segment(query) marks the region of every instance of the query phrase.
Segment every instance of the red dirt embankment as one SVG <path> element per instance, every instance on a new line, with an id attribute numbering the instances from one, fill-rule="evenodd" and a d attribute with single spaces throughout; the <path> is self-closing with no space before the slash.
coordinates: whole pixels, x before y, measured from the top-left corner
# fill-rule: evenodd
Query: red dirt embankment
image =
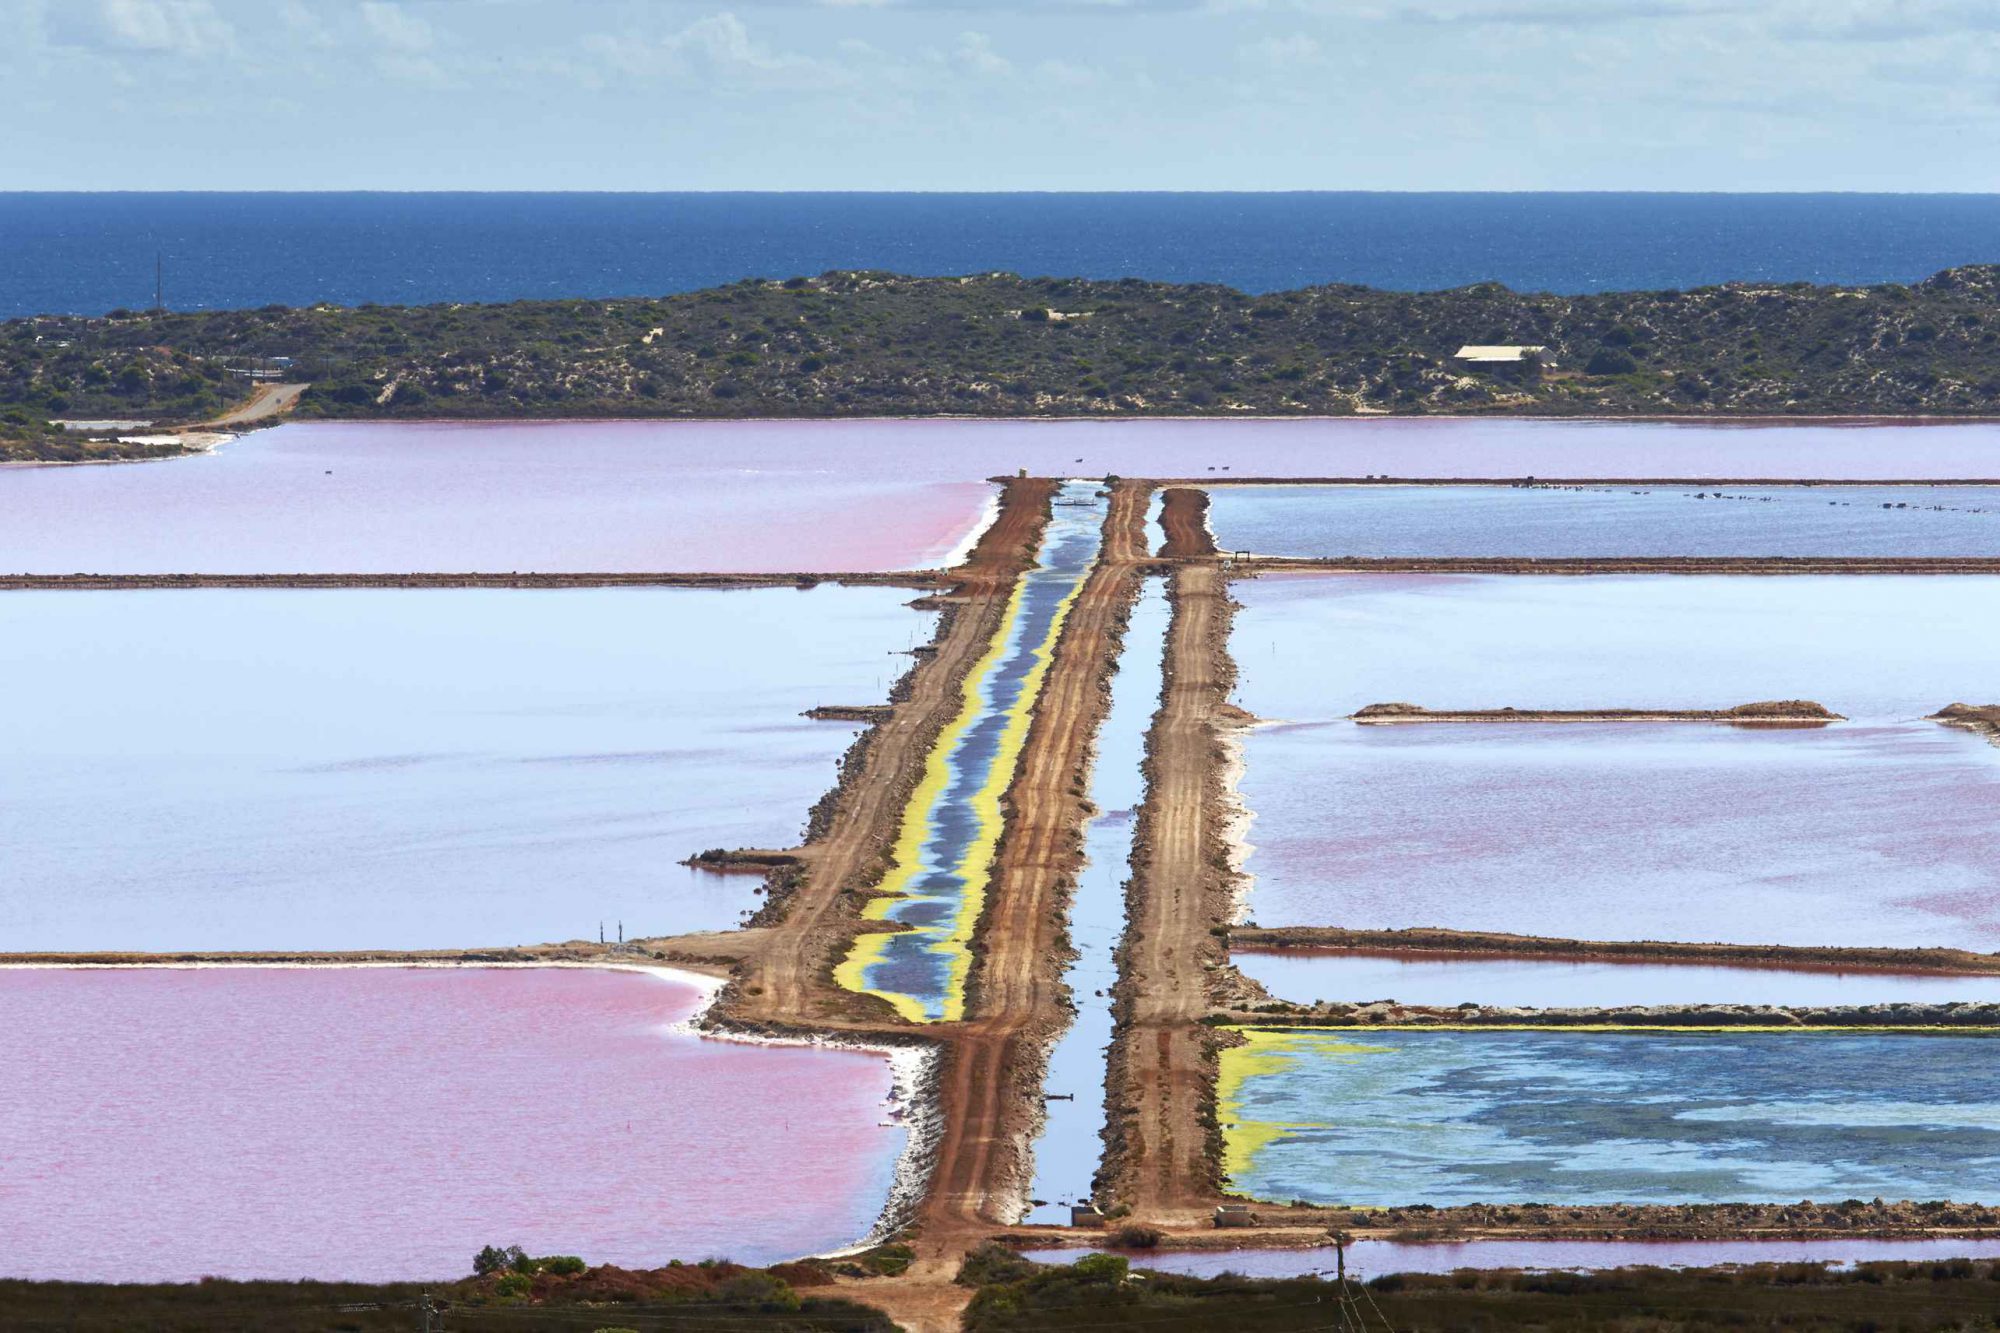
<path id="1" fill-rule="evenodd" d="M 1160 551 L 1162 557 L 1173 559 L 1196 559 L 1216 556 L 1219 551 L 1206 521 L 1211 499 L 1205 490 L 1186 487 L 1177 487 L 1165 490 L 1160 522 L 1165 534 L 1165 542 Z"/>
<path id="2" fill-rule="evenodd" d="M 1847 719 L 1810 700 L 1752 702 L 1725 709 L 1668 710 L 1619 708 L 1579 710 L 1516 709 L 1434 710 L 1408 703 L 1393 702 L 1368 705 L 1349 716 L 1351 721 L 1364 725 L 1390 725 L 1436 723 L 1491 723 L 1696 722 L 1756 726 L 1814 726 Z"/>
<path id="3" fill-rule="evenodd" d="M 1977 706 L 1954 702 L 1927 719 L 1948 726 L 1974 732 L 1983 735 L 1996 744 L 2000 744 L 2000 704 Z"/>
<path id="4" fill-rule="evenodd" d="M 1004 481 L 999 513 L 954 575 L 936 639 L 900 686 L 892 713 L 873 727 L 844 771 L 802 865 L 789 876 L 751 933 L 648 943 L 681 955 L 706 951 L 735 964 L 736 976 L 710 1014 L 714 1021 L 746 1027 L 793 1031 L 817 1029 L 908 1038 L 918 1033 L 878 999 L 841 990 L 831 980 L 831 968 L 861 926 L 860 910 L 866 891 L 884 872 L 908 796 L 920 779 L 933 742 L 957 711 L 962 681 L 996 634 L 1018 578 L 1034 561 L 1058 482 L 1035 478 Z"/>
<path id="5" fill-rule="evenodd" d="M 939 1086 L 943 1125 L 933 1183 L 919 1220 L 926 1246 L 985 1236 L 1028 1183 L 1030 1146 L 1049 1044 L 1070 1018 L 1062 976 L 1068 904 L 1082 863 L 1081 831 L 1088 812 L 1088 772 L 1097 727 L 1109 703 L 1109 686 L 1127 618 L 1139 591 L 1146 540 L 1144 526 L 1150 487 L 1122 481 L 1114 486 L 1101 553 L 1067 616 L 1005 804 L 1006 824 L 977 937 L 968 991 L 968 1019 L 952 1038 Z"/>
<path id="6" fill-rule="evenodd" d="M 1115 1009 L 1116 1025 L 1108 1078 L 1113 1092 L 1102 1192 L 1155 1224 L 1199 1226 L 1217 1199 L 1220 1183 L 1213 1106 L 1217 1034 L 1202 1023 L 1213 1006 L 1211 973 L 1228 970 L 1222 932 L 1233 908 L 1224 834 L 1227 815 L 1218 729 L 1231 715 L 1227 697 L 1235 672 L 1226 647 L 1233 606 L 1219 570 L 1211 563 L 1187 563 L 1173 572 L 1163 697 L 1146 744 L 1147 794 L 1139 810 Z"/>
<path id="7" fill-rule="evenodd" d="M 1242 950 L 1452 954 L 1462 956 L 1497 955 L 1567 961 L 1718 963 L 1787 968 L 1839 968 L 1892 972 L 2000 974 L 2000 956 L 1947 948 L 1892 948 L 1691 943 L 1662 941 L 1598 941 L 1427 928 L 1368 930 L 1316 926 L 1268 928 L 1245 924 L 1230 931 L 1231 945 Z"/>

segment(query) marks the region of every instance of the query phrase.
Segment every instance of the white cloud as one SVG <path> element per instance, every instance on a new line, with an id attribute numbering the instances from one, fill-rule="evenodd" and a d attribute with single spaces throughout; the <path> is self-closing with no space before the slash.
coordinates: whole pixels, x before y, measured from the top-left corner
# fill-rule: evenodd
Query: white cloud
<path id="1" fill-rule="evenodd" d="M 69 45 L 201 59 L 228 55 L 236 49 L 234 29 L 216 10 L 210 0 L 68 0 L 50 10 L 50 35 L 54 40 Z"/>
<path id="2" fill-rule="evenodd" d="M 756 38 L 738 15 L 725 11 L 696 20 L 668 36 L 651 39 L 630 35 L 593 34 L 582 39 L 585 51 L 610 70 L 632 76 L 695 79 L 727 89 L 776 89 L 809 90 L 846 86 L 854 82 L 856 76 L 837 63 L 801 54 L 775 50 Z M 869 53 L 865 45 L 848 53 L 859 56 Z"/>
<path id="3" fill-rule="evenodd" d="M 362 20 L 373 37 L 384 46 L 396 51 L 414 53 L 428 51 L 435 44 L 435 35 L 428 21 L 407 11 L 393 0 L 364 0 L 360 7 Z"/>
<path id="4" fill-rule="evenodd" d="M 954 55 L 956 62 L 968 71 L 982 76 L 1003 77 L 1013 73 L 1013 64 L 995 51 L 990 36 L 981 32 L 968 31 L 961 34 Z"/>
<path id="5" fill-rule="evenodd" d="M 1259 68 L 1276 70 L 1293 69 L 1320 63 L 1323 55 L 1322 45 L 1316 38 L 1304 33 L 1295 33 L 1290 35 L 1269 37 L 1244 45 L 1239 51 L 1239 58 L 1245 63 Z"/>

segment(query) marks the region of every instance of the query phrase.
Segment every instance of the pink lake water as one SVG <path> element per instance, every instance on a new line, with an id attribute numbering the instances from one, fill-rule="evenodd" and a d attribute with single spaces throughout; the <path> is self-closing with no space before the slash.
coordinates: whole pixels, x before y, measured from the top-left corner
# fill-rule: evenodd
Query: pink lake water
<path id="1" fill-rule="evenodd" d="M 1254 737 L 1240 791 L 1255 816 L 1246 868 L 1255 878 L 1250 914 L 1259 924 L 1430 927 L 1589 939 L 2000 949 L 2000 867 L 1986 851 L 2000 822 L 2000 753 L 1978 736 L 1921 723 L 1772 731 L 1667 724 L 1362 727 L 1347 723 L 1269 729 Z"/>
<path id="2" fill-rule="evenodd" d="M 1583 938 L 2000 948 L 2000 872 L 1982 850 L 2000 818 L 2000 748 L 1920 719 L 1951 700 L 1985 701 L 2000 646 L 2000 581 L 1975 578 L 1514 578 L 1282 576 L 1236 583 L 1238 700 L 1271 723 L 1247 734 L 1241 792 L 1252 813 L 1249 916 L 1263 925 L 1434 926 Z M 1854 720 L 1822 729 L 1771 731 L 1671 724 L 1360 727 L 1340 719 L 1366 703 L 1403 700 L 1441 708 L 1711 707 L 1771 698 L 1813 698 Z"/>
<path id="3" fill-rule="evenodd" d="M 1842 1268 L 1866 1262 L 2000 1257 L 2000 1240 L 1830 1238 L 1810 1241 L 1528 1241 L 1494 1240 L 1454 1243 L 1360 1241 L 1347 1248 L 1348 1276 L 1364 1280 L 1393 1273 L 1446 1274 L 1463 1269 L 1514 1269 L 1588 1271 L 1637 1266 L 1691 1268 L 1774 1263 L 1826 1263 Z M 1227 1273 L 1266 1278 L 1335 1275 L 1337 1258 L 1331 1249 L 1217 1251 L 1161 1251 L 1125 1254 L 1134 1267 L 1197 1277 L 1212 1277 Z M 1045 1263 L 1067 1264 L 1082 1256 L 1077 1250 L 1028 1251 L 1026 1257 Z"/>
<path id="4" fill-rule="evenodd" d="M 476 1250 L 489 1243 L 644 1268 L 715 1255 L 758 1264 L 841 1246 L 866 1234 L 884 1203 L 906 1132 L 882 1126 L 891 1080 L 886 1060 L 863 1052 L 725 1044 L 670 1031 L 699 1001 L 695 986 L 635 972 L 539 969 L 0 970 L 0 1234 L 8 1238 L 0 1269 L 6 1277 L 113 1282 L 187 1281 L 208 1274 L 238 1278 L 425 1279 L 465 1275 Z"/>
<path id="5" fill-rule="evenodd" d="M 867 570 L 935 564 L 976 529 L 991 490 L 984 479 L 1024 468 L 1041 475 L 1513 477 L 1517 476 L 1961 478 L 2000 477 L 2000 424 L 1774 425 L 1459 420 L 634 422 L 292 424 L 249 436 L 206 456 L 135 465 L 0 468 L 0 572 L 275 572 L 661 570 L 714 571 Z"/>
<path id="6" fill-rule="evenodd" d="M 1295 1002 L 1396 1000 L 1400 1003 L 1449 1007 L 1468 1002 L 1489 1006 L 1553 1007 L 1700 1004 L 1831 1006 L 1901 1003 L 2000 1002 L 2000 975 L 1959 975 L 1747 966 L 1598 962 L 1456 954 L 1372 954 L 1364 951 L 1238 950 L 1231 956 L 1235 966 L 1279 998 Z"/>

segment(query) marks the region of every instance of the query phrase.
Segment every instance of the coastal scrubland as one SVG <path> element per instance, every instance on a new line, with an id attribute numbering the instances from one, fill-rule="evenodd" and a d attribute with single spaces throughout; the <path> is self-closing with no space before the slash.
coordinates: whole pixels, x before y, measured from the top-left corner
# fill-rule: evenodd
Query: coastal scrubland
<path id="1" fill-rule="evenodd" d="M 2000 1264 L 1961 1259 L 1932 1262 L 1870 1262 L 1842 1271 L 1811 1263 L 1682 1270 L 1635 1268 L 1593 1273 L 1471 1272 L 1437 1275 L 1394 1275 L 1342 1285 L 1317 1279 L 1190 1278 L 1161 1273 L 1130 1274 L 1118 1256 L 1094 1256 L 1067 1267 L 1040 1267 L 993 1248 L 974 1254 L 961 1280 L 978 1284 L 963 1325 L 969 1333 L 1079 1329 L 1221 1329 L 1303 1333 L 1307 1330 L 1544 1330 L 1934 1330 L 1985 1327 L 2000 1297 Z"/>
<path id="2" fill-rule="evenodd" d="M 746 282 L 672 297 L 396 307 L 378 305 L 24 318 L 0 324 L 0 414 L 17 413 L 16 429 L 57 416 L 199 421 L 245 393 L 253 370 L 310 383 L 299 412 L 331 418 L 998 416 L 1501 413 L 1577 415 L 1972 415 L 2000 411 L 2000 266 L 1952 268 L 1916 284 L 1858 287 L 1735 284 L 1691 290 L 1572 296 L 1517 293 L 1495 283 L 1421 294 L 1336 285 L 1254 296 L 1221 286 L 1013 277 L 919 278 L 864 271 Z M 1545 350 L 1523 363 L 1479 370 L 1454 359 L 1465 343 L 1536 345 Z"/>
<path id="3" fill-rule="evenodd" d="M 0 1280 L 0 1330 L 81 1333 L 142 1328 L 166 1333 L 225 1330 L 289 1333 L 445 1328 L 510 1333 L 515 1330 L 721 1328 L 789 1333 L 889 1333 L 895 1326 L 884 1314 L 845 1298 L 867 1284 L 834 1289 L 842 1276 L 865 1277 L 888 1271 L 879 1249 L 842 1265 L 844 1274 L 825 1264 L 798 1263 L 758 1269 L 718 1260 L 646 1270 L 588 1265 L 576 1258 L 512 1259 L 466 1279 L 426 1284 L 201 1280 L 195 1283 L 105 1285 Z"/>

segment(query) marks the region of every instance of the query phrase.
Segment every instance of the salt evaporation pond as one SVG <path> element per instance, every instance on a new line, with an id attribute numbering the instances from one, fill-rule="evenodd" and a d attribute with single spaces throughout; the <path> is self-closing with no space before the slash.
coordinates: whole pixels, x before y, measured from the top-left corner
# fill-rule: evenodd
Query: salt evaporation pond
<path id="1" fill-rule="evenodd" d="M 1533 557 L 1764 556 L 2000 556 L 2000 488 L 1934 486 L 1850 487 L 1478 487 L 1377 486 L 1217 486 L 1210 491 L 1209 525 L 1222 549 L 1296 557 L 1503 556 Z"/>
<path id="2" fill-rule="evenodd" d="M 1365 1207 L 1511 1202 L 1672 1204 L 1857 1198 L 1990 1200 L 2000 1196 L 2000 1070 L 1990 1036 L 1807 1032 L 1353 1031 L 1250 1029 L 1245 1046 L 1224 1050 L 1218 1095 L 1230 1189 L 1253 1198 Z"/>
<path id="3" fill-rule="evenodd" d="M 1036 475 L 1517 477 L 1562 476 L 1977 479 L 2000 476 L 2000 427 L 1993 424 L 1796 424 L 1323 419 L 1317 420 L 539 422 L 289 424 L 230 443 L 211 455 L 132 465 L 0 467 L 0 573 L 894 569 L 933 565 L 974 531 L 991 490 L 983 479 L 1025 468 Z"/>
<path id="4" fill-rule="evenodd" d="M 16 703 L 0 713 L 1 951 L 338 949 L 490 946 L 590 938 L 622 921 L 627 936 L 730 927 L 757 904 L 758 877 L 699 874 L 675 863 L 707 847 L 793 845 L 857 728 L 798 716 L 817 703 L 878 703 L 910 660 L 898 654 L 931 634 L 931 616 L 907 610 L 907 590 L 822 587 L 812 590 L 192 590 L 0 593 L 0 681 Z"/>
<path id="5" fill-rule="evenodd" d="M 1436 927 L 1587 939 L 2000 949 L 2000 867 L 1987 852 L 2000 802 L 2000 754 L 1978 736 L 1920 723 L 1781 732 L 1670 724 L 1358 727 L 1350 724 L 1274 729 L 1255 738 L 1242 792 L 1254 812 L 1251 915 L 1261 926 L 1333 924 L 1370 928 Z"/>
<path id="6" fill-rule="evenodd" d="M 1347 1246 L 1346 1270 L 1350 1279 L 1366 1280 L 1390 1274 L 1447 1274 L 1462 1270 L 1599 1271 L 1626 1267 L 1695 1268 L 1758 1264 L 1825 1263 L 1841 1269 L 1868 1262 L 2000 1258 L 2000 1240 L 1932 1238 L 1882 1239 L 1838 1237 L 1807 1240 L 1691 1241 L 1490 1240 L 1444 1243 L 1362 1240 Z M 1230 1274 L 1258 1278 L 1333 1277 L 1337 1270 L 1336 1254 L 1329 1248 L 1243 1250 L 1167 1250 L 1120 1252 L 1134 1268 L 1204 1278 Z M 1058 1249 L 1024 1251 L 1025 1258 L 1047 1264 L 1071 1264 L 1085 1252 Z"/>
<path id="7" fill-rule="evenodd" d="M 1304 1005 L 1319 1001 L 1366 1002 L 1391 999 L 1404 1004 L 1450 1007 L 1469 1002 L 1491 1007 L 1612 1007 L 1717 1003 L 1817 1007 L 1903 1003 L 2000 1003 L 2000 974 L 1954 975 L 1841 969 L 1615 962 L 1447 953 L 1286 950 L 1236 950 L 1231 959 L 1240 972 L 1264 985 L 1275 997 Z"/>
<path id="8" fill-rule="evenodd" d="M 1014 775 L 1062 626 L 1097 557 L 1108 503 L 1097 483 L 1072 482 L 1056 495 L 1035 564 L 1019 580 L 993 643 L 969 671 L 961 687 L 960 711 L 936 741 L 903 816 L 889 871 L 863 911 L 868 919 L 894 921 L 906 930 L 861 934 L 835 974 L 840 986 L 885 999 L 910 1022 L 954 1021 L 963 1016 L 972 935 L 984 906 L 1003 823 L 1002 801 Z"/>
<path id="9" fill-rule="evenodd" d="M 1587 938 L 2000 948 L 2000 873 L 1979 850 L 2000 793 L 2000 754 L 1978 737 L 1920 720 L 1953 699 L 1981 700 L 2000 639 L 1993 615 L 2000 587 L 1977 578 L 1477 578 L 1267 577 L 1235 584 L 1239 701 L 1270 722 L 1245 736 L 1251 918 L 1263 925 L 1428 926 Z M 1361 727 L 1338 719 L 1368 703 L 1401 699 L 1437 707 L 1709 707 L 1795 696 L 1816 699 L 1855 720 L 1818 730 L 1761 730 L 1682 724 Z"/>
<path id="10" fill-rule="evenodd" d="M 1103 1148 L 1101 1136 L 1106 1121 L 1106 1058 L 1113 1037 L 1112 992 L 1117 980 L 1115 953 L 1125 925 L 1125 883 L 1129 879 L 1137 809 L 1145 796 L 1144 762 L 1146 737 L 1161 696 L 1166 633 L 1171 614 L 1163 579 L 1149 579 L 1131 612 L 1111 690 L 1111 703 L 1095 739 L 1089 798 L 1096 811 L 1085 828 L 1084 859 L 1069 911 L 1069 941 L 1076 954 L 1063 975 L 1075 1008 L 1070 1024 L 1051 1051 L 1046 1079 L 1045 1122 L 1033 1148 L 1032 1206 L 1023 1221 L 1033 1224 L 1067 1225 L 1070 1205 L 1089 1201 Z"/>
<path id="11" fill-rule="evenodd" d="M 1990 665 L 2000 658 L 2000 580 L 1983 576 L 1598 576 L 1580 577 L 1282 574 L 1235 581 L 1230 592 L 1241 605 L 1230 647 L 1240 669 L 1236 700 L 1263 719 L 1299 723 L 1342 719 L 1369 703 L 1404 700 L 1436 708 L 1710 708 L 1763 699 L 1810 698 L 1861 722 L 1918 719 L 1953 701 L 1984 702 L 1995 690 Z"/>
<path id="12" fill-rule="evenodd" d="M 380 1281 L 462 1276 L 482 1245 L 507 1244 L 637 1268 L 720 1255 L 753 1265 L 830 1249 L 863 1237 L 884 1205 L 907 1132 L 885 1126 L 892 1079 L 887 1060 L 864 1052 L 726 1044 L 671 1030 L 700 1000 L 696 986 L 641 973 L 562 969 L 0 969 L 0 1233 L 9 1237 L 0 1275 L 98 1282 L 189 1281 L 202 1276 Z"/>

